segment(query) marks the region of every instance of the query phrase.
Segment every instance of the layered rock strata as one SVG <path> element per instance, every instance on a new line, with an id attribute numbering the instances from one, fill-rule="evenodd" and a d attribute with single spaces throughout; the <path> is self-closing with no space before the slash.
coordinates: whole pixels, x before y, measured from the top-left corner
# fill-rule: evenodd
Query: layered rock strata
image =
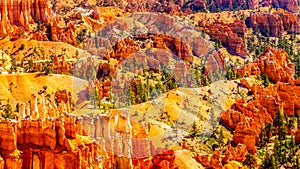
<path id="1" fill-rule="evenodd" d="M 163 148 L 157 147 L 148 139 L 148 128 L 146 124 L 138 124 L 131 122 L 129 117 L 121 111 L 112 111 L 108 114 L 94 116 L 90 114 L 78 117 L 71 113 L 71 93 L 65 90 L 55 92 L 55 94 L 50 100 L 44 96 L 45 92 L 39 92 L 39 95 L 32 95 L 32 98 L 28 104 L 20 104 L 19 114 L 16 120 L 0 119 L 0 131 L 2 134 L 0 137 L 0 167 L 5 169 L 36 168 L 50 169 L 59 168 L 77 169 L 78 168 L 93 168 L 97 167 L 109 169 L 119 167 L 130 168 L 134 167 L 151 168 L 155 167 L 164 168 L 175 168 L 175 158 L 174 151 Z"/>
<path id="2" fill-rule="evenodd" d="M 71 114 L 70 113 L 70 100 L 64 97 L 68 95 L 66 91 L 60 91 L 56 93 L 56 100 L 58 106 L 44 97 L 44 93 L 41 93 L 41 99 L 39 102 L 36 95 L 32 95 L 32 99 L 28 105 L 24 104 L 21 104 L 19 112 L 18 120 L 0 119 L 0 131 L 2 134 L 0 138 L 1 159 L 3 159 L 1 163 L 5 169 L 16 168 L 14 169 L 27 168 L 41 168 L 45 169 L 58 168 L 90 168 L 95 165 L 103 165 L 105 164 L 96 160 L 101 155 L 106 155 L 100 152 L 101 149 L 94 141 L 76 131 L 81 131 L 80 125 L 78 125 L 77 117 Z"/>
<path id="3" fill-rule="evenodd" d="M 299 34 L 300 32 L 300 22 L 298 18 L 298 17 L 287 11 L 285 11 L 280 9 L 273 13 L 264 13 L 252 14 L 246 19 L 246 23 L 247 27 L 251 27 L 253 30 L 258 31 L 258 30 L 265 36 L 271 36 L 278 37 L 282 36 L 283 32 L 286 31 L 291 34 Z"/>
<path id="4" fill-rule="evenodd" d="M 179 14 L 184 13 L 188 14 L 194 12 L 210 10 L 215 12 L 219 9 L 223 10 L 226 9 L 256 9 L 260 7 L 272 6 L 276 8 L 282 8 L 295 13 L 297 12 L 299 8 L 298 6 L 299 0 L 250 0 L 246 1 L 240 0 L 210 0 L 206 1 L 204 0 L 184 1 L 180 0 L 175 2 L 171 0 L 157 1 L 138 1 L 134 0 L 120 1 L 105 1 L 101 1 L 101 5 L 102 4 L 110 6 L 118 6 L 123 9 L 129 12 L 142 12 L 146 11 L 153 12 L 167 12 L 173 14 Z"/>
<path id="5" fill-rule="evenodd" d="M 217 43 L 219 41 L 223 46 L 227 48 L 228 52 L 233 55 L 237 55 L 242 57 L 246 57 L 247 55 L 247 50 L 243 40 L 245 38 L 246 26 L 244 22 L 239 20 L 237 20 L 232 23 L 227 24 L 222 22 L 223 21 L 214 21 L 216 22 L 209 24 L 211 23 L 202 24 L 202 22 L 197 23 L 199 26 L 204 28 L 205 32 L 213 37 Z"/>
<path id="6" fill-rule="evenodd" d="M 33 23 L 41 22 L 45 22 L 52 14 L 51 8 L 47 2 L 46 0 L 21 0 L 23 1 L 17 0 L 10 1 L 8 0 L 4 0 L 0 2 L 1 19 L 0 26 L 0 31 L 1 35 L 7 35 L 12 33 L 19 29 L 28 31 L 30 29 L 29 25 Z"/>
<path id="7" fill-rule="evenodd" d="M 256 150 L 254 146 L 259 145 L 259 139 L 258 137 L 261 130 L 267 123 L 272 123 L 277 111 L 280 110 L 289 116 L 295 116 L 299 114 L 300 110 L 300 104 L 299 100 L 300 94 L 299 80 L 293 80 L 294 73 L 293 64 L 288 60 L 288 56 L 284 51 L 271 48 L 268 48 L 261 56 L 252 63 L 248 63 L 243 68 L 236 70 L 244 76 L 255 75 L 261 75 L 264 73 L 276 84 L 272 84 L 267 87 L 264 87 L 257 84 L 249 85 L 246 79 L 241 79 L 241 85 L 246 87 L 249 92 L 253 94 L 253 99 L 247 101 L 243 98 L 241 99 L 237 99 L 235 104 L 228 110 L 221 114 L 221 122 L 228 128 L 234 131 L 233 137 L 233 141 L 238 144 L 239 143 L 245 144 L 249 152 L 254 154 Z"/>

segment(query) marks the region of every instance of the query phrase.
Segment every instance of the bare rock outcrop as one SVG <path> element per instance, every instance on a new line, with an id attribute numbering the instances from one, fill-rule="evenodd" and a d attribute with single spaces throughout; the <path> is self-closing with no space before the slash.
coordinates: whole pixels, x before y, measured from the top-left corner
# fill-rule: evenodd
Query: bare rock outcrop
<path id="1" fill-rule="evenodd" d="M 45 22 L 52 14 L 51 8 L 47 2 L 46 0 L 21 0 L 23 1 L 15 0 L 11 1 L 7 0 L 4 0 L 0 2 L 1 19 L 0 26 L 0 31 L 1 35 L 8 35 L 15 32 L 18 32 L 18 30 L 27 31 L 30 29 L 29 25 L 35 22 Z"/>
<path id="2" fill-rule="evenodd" d="M 206 10 L 217 11 L 218 8 L 222 10 L 227 9 L 231 9 L 231 10 L 239 8 L 240 9 L 255 9 L 261 7 L 272 6 L 278 8 L 282 8 L 291 12 L 295 13 L 299 10 L 298 4 L 299 0 L 250 0 L 246 1 L 242 0 L 210 0 L 206 1 L 204 0 L 184 1 L 180 0 L 175 2 L 171 0 L 155 1 L 149 1 L 151 0 L 143 1 L 128 0 L 122 1 L 113 1 L 102 1 L 102 5 L 113 6 L 117 6 L 129 12 L 167 12 L 173 14 L 183 14 L 181 13 L 189 14 L 193 12 L 204 11 Z"/>
<path id="3" fill-rule="evenodd" d="M 247 27 L 250 27 L 257 31 L 259 30 L 263 35 L 268 36 L 273 36 L 277 37 L 282 36 L 283 32 L 286 31 L 289 33 L 294 34 L 299 34 L 300 32 L 300 22 L 298 18 L 290 12 L 282 10 L 283 9 L 278 9 L 276 12 L 272 13 L 264 13 L 252 14 L 246 19 L 246 23 Z"/>
<path id="4" fill-rule="evenodd" d="M 237 69 L 237 73 L 242 75 L 240 76 L 258 75 L 267 74 L 271 81 L 276 82 L 288 82 L 293 79 L 294 73 L 295 75 L 294 65 L 288 58 L 288 56 L 286 52 L 285 52 L 281 49 L 276 49 L 269 47 L 268 48 L 268 49 L 256 59 L 252 62 L 246 65 L 240 69 Z"/>
<path id="5" fill-rule="evenodd" d="M 209 154 L 203 155 L 198 155 L 198 154 L 194 156 L 195 160 L 203 165 L 204 167 L 209 168 L 222 169 L 222 165 L 220 155 L 220 150 L 218 149 L 214 151 L 213 155 L 207 155 Z"/>
<path id="6" fill-rule="evenodd" d="M 255 145 L 259 145 L 259 141 L 258 136 L 262 128 L 268 123 L 272 122 L 275 117 L 278 110 L 282 111 L 289 116 L 294 116 L 299 114 L 300 110 L 300 104 L 299 99 L 300 93 L 299 80 L 293 80 L 294 73 L 293 64 L 288 60 L 288 56 L 284 51 L 271 48 L 268 48 L 263 54 L 251 63 L 246 64 L 245 66 L 237 71 L 241 73 L 245 76 L 254 75 L 262 75 L 262 73 L 267 74 L 272 81 L 277 84 L 272 84 L 267 87 L 264 87 L 257 84 L 250 85 L 245 79 L 241 79 L 241 84 L 244 86 L 253 94 L 254 98 L 247 101 L 244 99 L 237 99 L 235 104 L 228 110 L 221 114 L 221 121 L 228 129 L 234 130 L 233 141 L 238 144 L 239 143 L 246 145 L 247 149 L 250 153 L 255 153 Z"/>
<path id="7" fill-rule="evenodd" d="M 204 167 L 209 168 L 223 168 L 226 166 L 230 165 L 230 162 L 233 161 L 243 162 L 246 158 L 246 154 L 248 153 L 246 146 L 243 144 L 239 144 L 235 147 L 233 147 L 230 143 L 226 148 L 224 155 L 220 156 L 220 151 L 221 150 L 217 149 L 214 151 L 213 155 L 201 154 L 196 154 L 194 157 L 195 160 L 203 165 Z"/>
<path id="8" fill-rule="evenodd" d="M 298 6 L 299 0 L 272 0 L 272 4 L 273 6 L 278 8 L 282 8 L 295 13 L 297 12 L 299 8 Z"/>
<path id="9" fill-rule="evenodd" d="M 67 107 L 71 105 L 68 98 L 68 92 L 60 91 L 56 93 L 56 101 L 59 105 L 53 104 L 54 100 L 44 99 L 44 93 L 40 93 L 41 99 L 41 104 L 38 104 L 37 100 L 37 96 L 33 94 L 31 102 L 27 105 L 23 104 L 20 109 L 18 120 L 0 120 L 0 130 L 2 134 L 0 137 L 0 144 L 1 154 L 0 167 L 16 169 L 25 168 L 37 168 L 49 169 L 60 168 L 91 168 L 95 163 L 104 165 L 104 161 L 97 161 L 97 158 L 101 155 L 106 155 L 96 143 L 86 136 L 84 136 L 80 125 L 77 124 L 77 117 L 71 114 Z"/>
<path id="10" fill-rule="evenodd" d="M 247 56 L 247 52 L 246 47 L 243 41 L 245 34 L 246 30 L 246 26 L 243 21 L 237 20 L 235 22 L 227 24 L 222 22 L 223 21 L 216 21 L 212 24 L 208 23 L 203 25 L 200 21 L 199 26 L 204 28 L 205 32 L 210 35 L 216 40 L 221 42 L 223 46 L 227 48 L 227 49 L 230 54 L 245 57 Z"/>

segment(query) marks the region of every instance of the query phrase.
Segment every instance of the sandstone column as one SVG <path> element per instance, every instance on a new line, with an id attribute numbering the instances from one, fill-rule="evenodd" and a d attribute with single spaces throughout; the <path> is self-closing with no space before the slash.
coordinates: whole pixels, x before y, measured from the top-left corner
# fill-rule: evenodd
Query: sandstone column
<path id="1" fill-rule="evenodd" d="M 26 104 L 25 103 L 21 103 L 20 105 L 19 114 L 19 120 L 21 120 L 25 118 L 26 116 Z"/>
<path id="2" fill-rule="evenodd" d="M 31 96 L 32 100 L 31 101 L 31 110 L 32 110 L 31 114 L 30 114 L 33 119 L 38 119 L 39 117 L 38 107 L 37 102 L 37 96 L 33 94 Z"/>

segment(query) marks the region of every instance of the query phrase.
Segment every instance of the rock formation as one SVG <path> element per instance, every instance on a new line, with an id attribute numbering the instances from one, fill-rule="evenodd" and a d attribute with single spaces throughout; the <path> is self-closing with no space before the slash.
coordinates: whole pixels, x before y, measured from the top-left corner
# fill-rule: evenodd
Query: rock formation
<path id="1" fill-rule="evenodd" d="M 71 97 L 70 92 L 63 90 L 56 92 L 52 98 L 44 98 L 44 93 L 40 91 L 39 96 L 33 95 L 29 105 L 22 104 L 19 112 L 20 116 L 16 120 L 0 119 L 0 131 L 2 134 L 0 137 L 0 167 L 7 169 L 13 168 L 17 169 L 22 168 L 41 168 L 45 169 L 64 168 L 72 169 L 83 168 L 94 168 L 97 166 L 108 169 L 120 166 L 127 168 L 137 167 L 148 168 L 152 168 L 156 167 L 163 168 L 175 168 L 175 158 L 174 151 L 160 147 L 156 147 L 148 137 L 148 128 L 146 124 L 138 124 L 131 122 L 126 112 L 116 110 L 106 114 L 94 116 L 91 114 L 78 117 L 71 113 Z"/>
<path id="2" fill-rule="evenodd" d="M 276 111 L 280 110 L 289 116 L 296 116 L 300 111 L 300 104 L 299 100 L 300 94 L 299 80 L 293 80 L 294 73 L 293 64 L 288 60 L 288 56 L 284 51 L 271 48 L 268 48 L 264 53 L 251 63 L 246 64 L 243 68 L 236 70 L 245 76 L 267 74 L 272 81 L 277 84 L 272 84 L 265 88 L 257 84 L 250 86 L 245 79 L 241 79 L 241 84 L 247 88 L 253 94 L 254 98 L 247 101 L 244 99 L 237 99 L 235 104 L 228 110 L 221 114 L 221 122 L 228 128 L 235 131 L 233 137 L 233 141 L 238 144 L 239 143 L 245 144 L 249 153 L 255 153 L 255 145 L 259 145 L 258 136 L 261 130 L 267 123 L 272 122 L 275 117 Z M 269 68 L 271 64 L 273 68 Z"/>
<path id="3" fill-rule="evenodd" d="M 74 66 L 73 68 L 74 63 L 71 61 L 66 61 L 64 55 L 60 56 L 62 57 L 54 56 L 53 61 L 52 63 L 48 63 L 47 68 L 45 68 L 45 63 L 41 62 L 37 62 L 33 63 L 32 71 L 35 72 L 35 71 L 37 72 L 42 71 L 46 73 L 64 74 L 73 74 Z"/>
<path id="4" fill-rule="evenodd" d="M 1 21 L 0 22 L 0 36 L 4 37 L 7 36 L 14 40 L 15 40 L 21 37 L 26 38 L 32 39 L 40 41 L 60 41 L 68 43 L 77 46 L 78 42 L 76 38 L 78 32 L 75 27 L 73 22 L 66 23 L 65 19 L 61 16 L 53 14 L 51 2 L 46 0 L 16 0 L 8 1 L 10 0 L 5 0 L 0 2 Z"/>
<path id="5" fill-rule="evenodd" d="M 273 6 L 278 8 L 282 8 L 295 13 L 298 11 L 299 7 L 298 8 L 299 0 L 272 0 L 272 4 Z"/>
<path id="6" fill-rule="evenodd" d="M 247 27 L 251 27 L 253 30 L 258 31 L 258 30 L 265 36 L 273 36 L 278 37 L 283 35 L 281 34 L 285 31 L 292 34 L 299 34 L 300 32 L 300 22 L 297 16 L 296 16 L 289 12 L 280 9 L 275 12 L 271 14 L 265 13 L 252 14 L 246 19 L 246 23 Z"/>
<path id="7" fill-rule="evenodd" d="M 282 8 L 294 13 L 295 13 L 299 10 L 298 4 L 299 0 L 250 0 L 246 1 L 240 0 L 212 0 L 204 1 L 206 0 L 184 1 L 181 0 L 174 2 L 172 0 L 156 1 L 149 1 L 151 0 L 143 1 L 136 1 L 132 0 L 120 1 L 106 1 L 102 0 L 102 4 L 109 6 L 117 6 L 124 9 L 128 12 L 146 12 L 144 11 L 153 12 L 166 12 L 172 14 L 179 14 L 183 13 L 188 14 L 194 12 L 204 11 L 206 10 L 217 11 L 218 8 L 222 10 L 227 9 L 231 9 L 231 10 L 239 8 L 240 9 L 255 9 L 261 7 L 272 6 L 276 8 Z"/>
<path id="8" fill-rule="evenodd" d="M 220 150 L 218 149 L 216 150 L 215 150 L 213 155 L 207 155 L 209 154 L 201 155 L 195 155 L 194 158 L 195 158 L 197 162 L 201 163 L 205 168 L 211 168 L 222 169 L 222 167 L 220 155 Z"/>
<path id="9" fill-rule="evenodd" d="M 221 120 L 223 124 L 232 130 L 234 130 L 233 141 L 237 143 L 241 143 L 245 144 L 249 152 L 254 153 L 255 151 L 255 145 L 259 144 L 258 140 L 258 136 L 261 130 L 267 123 L 272 122 L 275 117 L 276 111 L 282 109 L 285 114 L 289 116 L 294 116 L 299 114 L 300 110 L 300 103 L 298 99 L 297 99 L 300 95 L 300 89 L 296 82 L 291 80 L 290 84 L 286 83 L 278 82 L 274 85 L 270 85 L 269 87 L 265 88 L 258 85 L 254 85 L 247 89 L 254 93 L 254 99 L 247 101 L 242 99 L 236 101 L 232 108 L 226 111 L 221 114 Z M 246 85 L 245 86 L 249 85 L 244 79 L 242 83 Z"/>
<path id="10" fill-rule="evenodd" d="M 200 22 L 198 23 L 200 27 L 203 27 L 206 33 L 210 35 L 216 40 L 221 42 L 223 46 L 227 48 L 227 49 L 230 54 L 245 57 L 247 56 L 247 52 L 246 47 L 243 41 L 245 35 L 246 29 L 246 27 L 243 21 L 237 20 L 232 23 L 226 24 L 221 21 L 215 21 L 215 22 L 211 24 L 209 23 L 203 24 Z"/>
<path id="11" fill-rule="evenodd" d="M 70 114 L 67 108 L 70 103 L 67 99 L 66 102 L 60 100 L 65 100 L 63 92 L 56 93 L 56 99 L 59 104 L 58 107 L 49 100 L 44 98 L 42 93 L 41 104 L 38 104 L 36 95 L 32 95 L 31 105 L 26 106 L 24 103 L 19 113 L 23 115 L 25 110 L 28 116 L 19 116 L 17 121 L 0 119 L 0 129 L 3 134 L 0 138 L 1 159 L 3 159 L 0 164 L 3 164 L 4 168 L 42 168 L 46 169 L 63 168 L 90 168 L 97 163 L 103 165 L 101 162 L 97 162 L 97 158 L 101 155 L 105 155 L 100 150 L 99 146 L 89 138 L 80 134 L 80 128 L 76 123 L 76 116 Z"/>
<path id="12" fill-rule="evenodd" d="M 294 73 L 295 75 L 294 65 L 288 58 L 288 54 L 281 49 L 276 49 L 269 47 L 268 48 L 268 49 L 256 59 L 252 62 L 239 69 L 237 69 L 237 73 L 241 75 L 242 77 L 246 76 L 255 75 L 259 75 L 266 74 L 272 82 L 288 82 L 293 79 Z"/>
<path id="13" fill-rule="evenodd" d="M 27 0 L 21 0 L 23 1 L 15 0 L 11 1 L 7 0 L 0 1 L 1 21 L 0 32 L 2 36 L 8 35 L 12 33 L 14 33 L 19 30 L 27 31 L 30 29 L 29 25 L 35 22 L 45 22 L 52 14 L 51 8 L 50 8 L 48 3 L 44 0 L 33 0 L 35 1 Z"/>
<path id="14" fill-rule="evenodd" d="M 225 168 L 221 166 L 225 166 L 229 164 L 230 164 L 231 161 L 236 161 L 241 162 L 245 160 L 246 159 L 246 155 L 248 152 L 246 146 L 243 144 L 239 144 L 235 147 L 233 147 L 229 144 L 226 148 L 224 155 L 220 155 L 220 150 L 218 149 L 215 150 L 213 154 L 214 155 L 201 154 L 197 154 L 193 157 L 195 158 L 197 162 L 201 163 L 205 168 Z"/>

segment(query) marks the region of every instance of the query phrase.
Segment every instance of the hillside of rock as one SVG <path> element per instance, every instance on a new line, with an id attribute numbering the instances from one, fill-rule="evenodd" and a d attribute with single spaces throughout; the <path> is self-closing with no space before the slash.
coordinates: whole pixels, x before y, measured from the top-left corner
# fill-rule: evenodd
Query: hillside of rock
<path id="1" fill-rule="evenodd" d="M 214 41 L 220 41 L 221 44 L 227 49 L 229 53 L 233 55 L 237 55 L 243 57 L 247 57 L 247 50 L 243 40 L 245 37 L 246 30 L 246 26 L 244 22 L 239 20 L 237 20 L 231 23 L 228 24 L 218 20 L 213 23 L 209 23 L 203 24 L 199 21 L 198 25 L 204 28 L 205 32 L 210 35 L 216 40 Z"/>
<path id="2" fill-rule="evenodd" d="M 142 11 L 157 12 L 167 12 L 172 14 L 181 13 L 187 13 L 203 11 L 207 10 L 214 11 L 228 9 L 253 9 L 268 6 L 272 6 L 278 8 L 282 8 L 290 11 L 296 13 L 299 8 L 298 6 L 299 0 L 250 0 L 246 1 L 240 0 L 212 0 L 204 1 L 206 0 L 184 1 L 181 0 L 177 1 L 168 0 L 158 1 L 151 1 L 149 0 L 145 1 L 141 1 L 128 0 L 124 1 L 100 1 L 100 4 L 111 6 L 115 6 L 116 5 L 125 10 L 129 12 L 138 12 Z"/>
<path id="3" fill-rule="evenodd" d="M 33 94 L 28 104 L 24 103 L 20 104 L 19 111 L 17 115 L 17 120 L 10 120 L 1 118 L 0 123 L 0 129 L 2 134 L 0 138 L 1 157 L 4 159 L 4 168 L 38 168 L 49 169 L 54 168 L 89 168 L 95 165 L 99 156 L 104 153 L 91 139 L 83 135 L 79 131 L 81 130 L 76 119 L 76 116 L 70 114 L 70 94 L 65 91 L 57 91 L 55 99 L 58 105 L 55 104 L 52 97 L 51 101 L 45 97 L 43 92 L 39 97 Z"/>
<path id="4" fill-rule="evenodd" d="M 288 82 L 294 78 L 295 71 L 294 68 L 294 64 L 290 61 L 287 53 L 281 49 L 275 49 L 271 47 L 268 47 L 268 49 L 256 59 L 252 62 L 251 62 L 236 70 L 238 74 L 240 74 L 243 78 L 244 76 L 257 75 L 261 75 L 266 74 L 272 82 Z"/>
<path id="5" fill-rule="evenodd" d="M 283 32 L 286 31 L 291 34 L 299 34 L 300 32 L 300 22 L 298 18 L 298 17 L 287 11 L 281 10 L 277 10 L 277 11 L 271 14 L 265 13 L 252 14 L 246 19 L 246 23 L 247 27 L 251 27 L 254 30 L 259 31 L 265 36 L 273 36 L 278 37 L 282 36 Z"/>
<path id="6" fill-rule="evenodd" d="M 4 0 L 0 2 L 1 19 L 0 25 L 1 23 L 0 30 L 1 36 L 7 35 L 18 32 L 18 30 L 22 30 L 27 31 L 30 29 L 30 24 L 35 23 L 41 22 L 45 22 L 52 14 L 52 10 L 46 0 L 33 0 L 35 1 L 27 0 L 21 1 L 15 0 L 11 1 L 7 0 Z"/>
<path id="7" fill-rule="evenodd" d="M 241 143 L 246 145 L 248 151 L 254 154 L 256 149 L 254 145 L 259 145 L 258 137 L 261 130 L 267 123 L 272 122 L 275 117 L 276 112 L 280 110 L 288 116 L 297 116 L 300 109 L 300 103 L 298 99 L 300 96 L 298 80 L 293 80 L 294 73 L 293 64 L 288 60 L 288 56 L 284 51 L 271 48 L 269 48 L 252 63 L 247 64 L 237 72 L 241 72 L 243 76 L 266 74 L 275 84 L 272 84 L 267 87 L 263 87 L 258 84 L 249 85 L 246 79 L 241 79 L 241 85 L 245 86 L 253 95 L 253 99 L 249 100 L 241 99 L 237 99 L 232 108 L 226 111 L 221 114 L 221 121 L 225 126 L 234 131 L 233 137 L 233 141 L 237 144 Z"/>

